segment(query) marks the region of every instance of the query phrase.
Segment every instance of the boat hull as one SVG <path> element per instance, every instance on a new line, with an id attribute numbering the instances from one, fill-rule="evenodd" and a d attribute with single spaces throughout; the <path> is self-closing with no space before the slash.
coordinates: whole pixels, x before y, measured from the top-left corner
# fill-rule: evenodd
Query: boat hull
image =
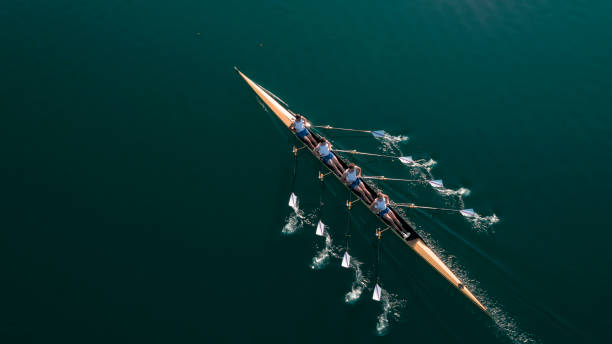
<path id="1" fill-rule="evenodd" d="M 390 230 L 395 234 L 418 255 L 422 258 L 447 280 L 479 308 L 488 314 L 487 309 L 465 286 L 461 281 L 427 245 L 413 228 L 391 207 L 389 207 L 396 215 L 404 227 L 401 232 L 381 218 L 377 216 L 385 225 L 389 226 Z M 261 87 L 250 79 L 235 67 L 234 68 L 238 73 L 258 96 L 288 129 L 296 116 L 284 107 Z M 336 157 L 345 168 L 348 164 L 342 157 L 338 156 Z M 367 182 L 363 181 L 365 186 L 375 195 L 374 190 Z M 321 141 L 321 136 L 315 133 L 311 133 L 317 141 Z M 361 198 L 361 196 L 350 189 L 357 197 Z M 327 165 L 321 161 L 324 166 L 329 169 Z M 335 173 L 331 173 L 335 176 L 340 179 Z M 306 146 L 310 151 L 314 154 L 310 148 Z M 407 232 L 410 235 L 406 236 Z"/>

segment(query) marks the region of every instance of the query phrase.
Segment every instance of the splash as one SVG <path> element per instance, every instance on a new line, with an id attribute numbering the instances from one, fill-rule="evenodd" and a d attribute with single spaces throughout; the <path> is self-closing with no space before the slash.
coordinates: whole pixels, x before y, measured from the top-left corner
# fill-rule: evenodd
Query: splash
<path id="1" fill-rule="evenodd" d="M 499 217 L 495 214 L 488 216 L 484 216 L 477 214 L 474 216 L 466 217 L 466 218 L 472 225 L 475 229 L 481 230 L 483 231 L 489 228 L 500 221 Z"/>
<path id="2" fill-rule="evenodd" d="M 437 163 L 438 162 L 433 159 L 419 159 L 414 162 L 414 165 L 425 170 L 429 173 L 430 178 L 431 176 L 431 171 L 433 168 Z"/>
<path id="3" fill-rule="evenodd" d="M 409 140 L 409 136 L 401 135 L 394 136 L 388 134 L 382 137 L 375 137 L 381 143 L 382 147 L 382 151 L 386 153 L 395 153 L 399 150 L 399 146 L 401 143 Z"/>
<path id="4" fill-rule="evenodd" d="M 471 190 L 467 188 L 462 187 L 456 190 L 447 188 L 434 188 L 439 194 L 445 197 L 449 198 L 453 198 L 457 201 L 457 205 L 461 208 L 465 208 L 465 203 L 464 205 L 463 197 L 467 197 L 471 194 Z"/>
<path id="5" fill-rule="evenodd" d="M 460 198 L 468 196 L 471 194 L 471 190 L 467 188 L 462 187 L 458 189 L 457 190 L 445 188 L 433 188 L 440 194 L 446 196 L 456 196 Z"/>
<path id="6" fill-rule="evenodd" d="M 359 299 L 362 294 L 364 289 L 367 285 L 369 281 L 362 271 L 361 267 L 362 263 L 354 257 L 351 257 L 350 267 L 354 272 L 354 280 L 351 286 L 351 290 L 345 294 L 345 302 L 349 304 L 353 304 Z"/>
<path id="7" fill-rule="evenodd" d="M 311 267 L 313 270 L 317 270 L 321 269 L 326 266 L 329 260 L 330 255 L 334 255 L 333 248 L 333 244 L 332 239 L 330 235 L 327 230 L 324 230 L 325 242 L 325 246 L 312 258 L 312 262 Z"/>
<path id="8" fill-rule="evenodd" d="M 303 223 L 302 218 L 299 213 L 295 213 L 293 214 L 292 214 L 287 218 L 282 230 L 281 233 L 285 235 L 291 235 L 297 232 L 297 231 L 303 227 Z"/>
<path id="9" fill-rule="evenodd" d="M 387 335 L 391 320 L 392 321 L 398 321 L 400 318 L 400 313 L 406 303 L 406 300 L 400 299 L 397 295 L 389 293 L 384 289 L 381 289 L 381 296 L 382 312 L 377 318 L 376 331 L 377 335 L 382 336 Z"/>
<path id="10" fill-rule="evenodd" d="M 285 235 L 291 235 L 297 232 L 307 224 L 312 226 L 315 214 L 307 214 L 305 215 L 304 211 L 299 208 L 299 200 L 296 195 L 296 200 L 295 204 L 289 206 L 293 209 L 293 213 L 288 216 L 282 229 L 281 233 Z"/>

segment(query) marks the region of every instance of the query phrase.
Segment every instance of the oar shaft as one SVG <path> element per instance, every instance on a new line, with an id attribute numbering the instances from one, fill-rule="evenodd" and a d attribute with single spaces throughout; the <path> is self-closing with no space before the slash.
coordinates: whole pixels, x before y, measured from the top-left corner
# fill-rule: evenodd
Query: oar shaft
<path id="1" fill-rule="evenodd" d="M 450 211 L 459 212 L 462 210 L 460 209 L 455 209 L 443 208 L 424 206 L 420 206 L 409 203 L 397 203 L 393 205 L 400 207 L 416 208 L 421 209 L 441 210 L 446 211 Z"/>
<path id="2" fill-rule="evenodd" d="M 371 153 L 361 152 L 354 150 L 343 150 L 335 149 L 334 151 L 347 153 L 352 154 L 364 155 L 371 156 L 383 157 L 388 158 L 393 158 L 398 159 L 401 157 L 387 155 Z"/>
<path id="3" fill-rule="evenodd" d="M 333 130 L 337 130 L 348 131 L 357 132 L 372 133 L 372 131 L 370 130 L 364 130 L 356 129 L 344 128 L 334 127 L 327 125 L 313 125 L 312 127 L 320 128 L 324 129 Z"/>
<path id="4" fill-rule="evenodd" d="M 362 176 L 362 178 L 367 179 L 387 180 L 391 181 L 395 181 L 414 182 L 421 182 L 426 183 L 430 181 L 425 180 L 415 180 L 409 179 L 395 178 L 391 178 L 383 176 Z"/>

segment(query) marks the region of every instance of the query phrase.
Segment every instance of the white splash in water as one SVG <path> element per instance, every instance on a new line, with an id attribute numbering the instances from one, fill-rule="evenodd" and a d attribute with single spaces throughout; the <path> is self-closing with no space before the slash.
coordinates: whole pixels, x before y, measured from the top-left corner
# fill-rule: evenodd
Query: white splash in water
<path id="1" fill-rule="evenodd" d="M 315 270 L 321 269 L 327 265 L 329 258 L 333 253 L 333 244 L 332 239 L 330 235 L 327 230 L 324 230 L 325 244 L 324 248 L 319 251 L 312 259 L 312 263 L 311 268 Z"/>
<path id="2" fill-rule="evenodd" d="M 354 280 L 351 286 L 351 290 L 345 294 L 345 302 L 351 304 L 355 303 L 360 297 L 364 289 L 368 285 L 369 281 L 362 271 L 361 267 L 362 263 L 353 256 L 351 259 L 350 267 L 354 272 Z"/>
<path id="3" fill-rule="evenodd" d="M 475 229 L 481 230 L 485 230 L 492 226 L 500 221 L 499 217 L 495 214 L 488 216 L 484 216 L 477 214 L 474 216 L 466 217 L 466 218 L 472 225 Z"/>
<path id="4" fill-rule="evenodd" d="M 431 173 L 431 171 L 433 168 L 437 163 L 435 160 L 431 159 L 428 160 L 424 159 L 420 159 L 415 161 L 415 166 L 425 169 L 428 173 Z"/>
<path id="5" fill-rule="evenodd" d="M 388 134 L 382 137 L 375 137 L 382 145 L 382 151 L 386 153 L 396 153 L 399 149 L 399 144 L 409 140 L 409 136 L 401 135 L 394 136 Z"/>
<path id="6" fill-rule="evenodd" d="M 381 314 L 377 318 L 376 331 L 377 335 L 382 336 L 386 335 L 390 325 L 390 321 L 398 321 L 400 317 L 400 313 L 402 309 L 406 304 L 406 300 L 400 299 L 397 295 L 389 293 L 384 289 L 381 289 L 381 302 L 383 310 Z"/>
<path id="7" fill-rule="evenodd" d="M 456 190 L 445 188 L 434 188 L 437 192 L 443 196 L 450 198 L 454 198 L 457 202 L 458 207 L 463 208 L 465 207 L 464 200 L 463 202 L 463 197 L 469 196 L 471 194 L 471 190 L 470 190 L 466 188 L 462 187 Z"/>
<path id="8" fill-rule="evenodd" d="M 309 214 L 305 215 L 303 211 L 299 207 L 299 200 L 296 195 L 296 201 L 294 206 L 289 206 L 293 209 L 293 213 L 287 217 L 285 224 L 282 229 L 281 233 L 285 235 L 291 235 L 295 233 L 300 229 L 303 228 L 305 224 L 312 225 L 313 219 L 315 218 L 315 214 Z"/>
<path id="9" fill-rule="evenodd" d="M 298 231 L 303 225 L 303 221 L 301 221 L 301 217 L 298 213 L 294 213 L 289 216 L 288 217 L 284 226 L 281 232 L 283 234 L 287 235 L 291 235 Z"/>
<path id="10" fill-rule="evenodd" d="M 471 190 L 470 190 L 466 188 L 462 187 L 456 190 L 445 188 L 434 188 L 437 192 L 445 196 L 454 196 L 463 197 L 468 196 L 471 194 Z"/>

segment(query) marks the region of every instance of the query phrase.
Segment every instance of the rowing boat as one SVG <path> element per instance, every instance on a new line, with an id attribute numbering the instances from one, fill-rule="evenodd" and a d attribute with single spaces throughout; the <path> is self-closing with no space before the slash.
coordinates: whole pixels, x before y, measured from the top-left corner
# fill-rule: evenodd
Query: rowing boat
<path id="1" fill-rule="evenodd" d="M 431 249 L 418 234 L 392 206 L 389 206 L 390 210 L 395 213 L 396 217 L 400 220 L 402 226 L 401 230 L 396 228 L 378 216 L 377 216 L 392 232 L 418 255 L 422 258 L 472 302 L 483 311 L 488 314 L 487 309 L 468 289 L 462 282 Z M 286 104 L 282 100 L 253 81 L 241 72 L 238 68 L 234 67 L 237 72 L 264 103 L 288 129 L 295 117 L 292 111 L 280 104 Z M 336 154 L 336 156 L 345 169 L 348 165 L 348 161 Z M 362 180 L 367 189 L 373 194 L 377 192 L 366 182 Z M 322 137 L 320 134 L 310 131 L 317 141 L 321 141 Z M 361 195 L 353 191 L 353 194 L 361 199 Z M 314 152 L 306 145 L 304 146 L 314 154 Z M 332 174 L 340 180 L 340 177 L 333 173 Z M 329 168 L 326 164 L 321 161 L 324 166 Z"/>

